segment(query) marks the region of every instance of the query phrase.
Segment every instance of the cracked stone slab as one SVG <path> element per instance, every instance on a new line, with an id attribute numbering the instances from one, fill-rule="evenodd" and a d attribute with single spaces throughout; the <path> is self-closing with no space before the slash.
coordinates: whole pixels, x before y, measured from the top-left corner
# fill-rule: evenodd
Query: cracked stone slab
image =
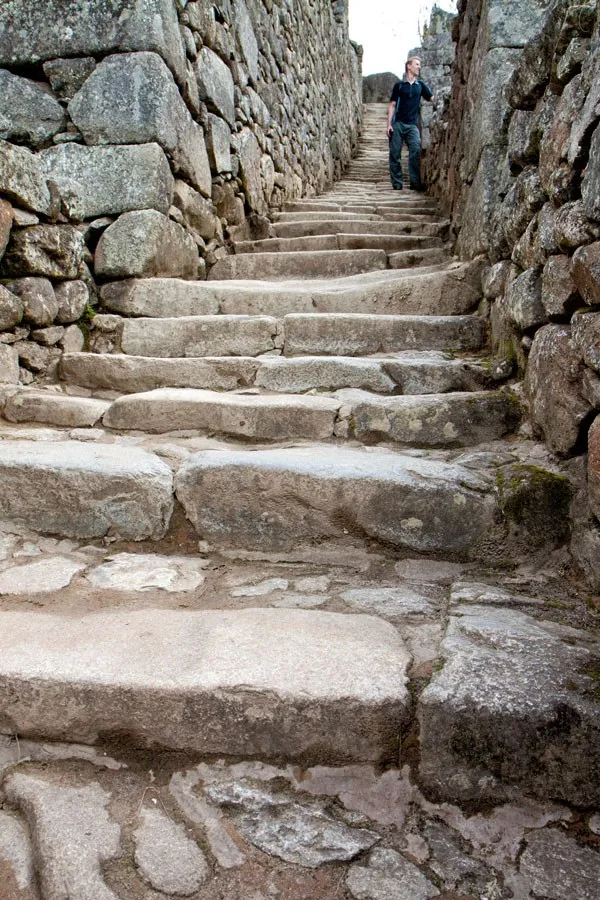
<path id="1" fill-rule="evenodd" d="M 177 357 L 256 356 L 276 349 L 278 345 L 279 326 L 276 320 L 270 317 L 252 316 L 201 316 L 160 319 L 144 318 L 124 320 L 121 348 L 125 354 L 137 356 L 154 356 L 164 358 Z"/>
<path id="2" fill-rule="evenodd" d="M 354 900 L 419 900 L 426 900 L 439 895 L 437 888 L 423 875 L 419 869 L 394 850 L 377 848 L 370 853 L 367 864 L 355 863 L 350 867 L 346 880 L 346 886 Z"/>
<path id="3" fill-rule="evenodd" d="M 529 879 L 534 892 L 553 900 L 596 900 L 600 883 L 600 853 L 580 844 L 557 829 L 544 829 L 531 832 L 526 836 L 526 848 L 520 860 L 520 872 Z"/>
<path id="4" fill-rule="evenodd" d="M 145 807 L 141 812 L 142 822 L 133 834 L 135 845 L 135 862 L 144 880 L 156 890 L 169 895 L 173 894 L 187 896 L 194 894 L 209 877 L 209 868 L 204 854 L 196 842 L 187 835 L 184 826 L 175 822 L 161 810 Z"/>
<path id="5" fill-rule="evenodd" d="M 65 896 L 76 897 L 80 900 L 118 900 L 117 895 L 107 886 L 102 873 L 102 865 L 120 854 L 120 826 L 110 819 L 107 807 L 111 796 L 96 783 L 74 788 L 62 787 L 16 771 L 7 777 L 4 784 L 5 794 L 10 804 L 24 811 L 32 834 L 34 856 L 45 900 L 64 900 Z"/>
<path id="6" fill-rule="evenodd" d="M 452 604 L 472 603 L 480 605 L 493 605 L 506 607 L 527 605 L 532 606 L 544 606 L 544 601 L 537 598 L 515 593 L 496 586 L 483 583 L 463 581 L 452 583 L 450 598 Z"/>
<path id="7" fill-rule="evenodd" d="M 600 705 L 594 691 L 599 652 L 587 633 L 549 623 L 539 622 L 516 610 L 464 605 L 454 608 L 441 649 L 444 664 L 420 697 L 419 707 L 421 746 L 420 775 L 430 793 L 453 803 L 507 800 L 516 789 L 544 798 L 559 799 L 589 807 L 600 802 L 597 773 L 600 762 Z"/>
<path id="8" fill-rule="evenodd" d="M 173 505 L 171 469 L 156 456 L 137 448 L 114 445 L 89 445 L 76 441 L 50 441 L 0 440 L 0 473 L 4 487 L 0 499 L 0 517 L 36 531 L 78 538 L 100 537 L 110 532 L 135 540 L 163 537 L 167 529 Z"/>
<path id="9" fill-rule="evenodd" d="M 56 591 L 69 585 L 74 576 L 79 572 L 86 568 L 86 564 L 74 561 L 64 557 L 53 557 L 55 558 L 41 560 L 22 565 L 9 568 L 0 573 L 0 595 L 21 594 L 32 594 Z"/>
<path id="10" fill-rule="evenodd" d="M 17 887 L 23 891 L 34 886 L 34 870 L 32 850 L 29 836 L 21 820 L 10 812 L 0 810 L 0 866 L 4 863 L 9 866 Z M 6 882 L 3 878 L 5 886 Z"/>
<path id="11" fill-rule="evenodd" d="M 155 745 L 211 753 L 276 756 L 322 762 L 386 759 L 397 753 L 399 732 L 408 718 L 410 700 L 406 684 L 410 657 L 393 626 L 372 617 L 303 610 L 258 609 L 193 611 L 152 609 L 98 612 L 76 619 L 66 616 L 15 611 L 0 612 L 0 729 L 28 737 L 95 743 L 103 733 L 121 733 L 139 748 Z"/>
<path id="12" fill-rule="evenodd" d="M 34 422 L 64 427 L 74 427 L 93 426 L 99 421 L 110 406 L 109 402 L 91 398 L 77 397 L 43 391 L 29 390 L 25 389 L 14 394 L 6 403 L 3 410 L 3 415 L 8 421 L 17 423 L 28 422 Z"/>
<path id="13" fill-rule="evenodd" d="M 431 599 L 407 587 L 390 588 L 359 588 L 346 591 L 339 596 L 349 605 L 360 612 L 371 613 L 391 619 L 395 619 L 413 615 L 428 615 L 437 612 L 437 606 Z"/>
<path id="14" fill-rule="evenodd" d="M 177 556 L 163 556 L 152 554 L 139 554 L 121 553 L 110 558 L 87 574 L 87 581 L 95 587 L 120 591 L 146 591 L 156 589 L 172 592 L 187 592 L 194 591 L 204 583 L 205 576 L 201 569 L 209 565 L 207 560 Z"/>

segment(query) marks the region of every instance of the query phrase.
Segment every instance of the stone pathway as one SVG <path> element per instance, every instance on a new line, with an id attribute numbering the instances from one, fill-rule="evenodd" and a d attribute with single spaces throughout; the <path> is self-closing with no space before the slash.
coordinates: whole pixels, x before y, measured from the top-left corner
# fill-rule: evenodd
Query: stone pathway
<path id="1" fill-rule="evenodd" d="M 599 726 L 597 602 L 579 591 L 561 542 L 571 491 L 568 472 L 520 427 L 520 404 L 486 356 L 486 322 L 478 315 L 480 270 L 445 256 L 445 226 L 427 197 L 388 189 L 382 107 L 366 107 L 364 143 L 344 179 L 322 197 L 288 203 L 263 240 L 238 242 L 203 283 L 156 279 L 106 285 L 87 353 L 65 354 L 58 383 L 5 391 L 0 436 L 0 783 L 0 897 L 5 900 L 147 900 L 185 896 L 205 900 L 444 898 L 594 900 L 600 897 Z"/>

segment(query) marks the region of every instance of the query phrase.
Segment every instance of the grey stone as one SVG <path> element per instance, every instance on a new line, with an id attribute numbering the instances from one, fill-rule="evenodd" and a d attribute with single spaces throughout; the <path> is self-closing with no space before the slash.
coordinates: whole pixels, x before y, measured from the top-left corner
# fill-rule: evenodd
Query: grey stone
<path id="1" fill-rule="evenodd" d="M 0 344 L 0 384 L 17 384 L 19 380 L 19 363 L 17 350 L 13 347 L 4 344 Z"/>
<path id="2" fill-rule="evenodd" d="M 219 117 L 209 113 L 208 116 L 207 132 L 206 136 L 207 142 L 207 147 L 211 168 L 216 173 L 228 173 L 232 171 L 232 167 L 230 147 L 231 141 L 231 132 L 227 123 Z"/>
<path id="3" fill-rule="evenodd" d="M 442 879 L 446 888 L 465 894 L 479 894 L 484 897 L 490 884 L 494 882 L 494 875 L 482 863 L 468 855 L 462 848 L 458 834 L 451 829 L 437 822 L 428 822 L 423 831 L 432 856 L 428 861 L 428 866 Z"/>
<path id="4" fill-rule="evenodd" d="M 57 348 L 49 347 L 43 347 L 33 342 L 24 340 L 19 342 L 16 348 L 18 352 L 20 363 L 28 369 L 35 373 L 45 374 L 53 363 L 57 362 L 60 357 L 61 353 Z M 29 380 L 23 382 L 29 384 Z"/>
<path id="5" fill-rule="evenodd" d="M 453 612 L 442 647 L 443 666 L 421 696 L 419 714 L 421 742 L 420 776 L 427 790 L 439 799 L 461 804 L 465 802 L 482 803 L 506 799 L 515 787 L 542 798 L 565 800 L 586 806 L 598 803 L 599 794 L 596 773 L 599 761 L 598 712 L 591 675 L 598 660 L 586 646 L 586 633 L 537 621 L 518 611 L 463 605 Z"/>
<path id="6" fill-rule="evenodd" d="M 581 190 L 584 209 L 586 213 L 591 219 L 600 220 L 600 125 L 598 125 L 593 134 L 590 147 L 588 164 L 582 181 Z"/>
<path id="7" fill-rule="evenodd" d="M 35 82 L 0 69 L 0 137 L 9 141 L 23 141 L 35 146 L 40 146 L 47 142 L 65 126 L 65 114 L 63 109 L 54 97 Z"/>
<path id="8" fill-rule="evenodd" d="M 16 325 L 21 322 L 24 310 L 24 305 L 18 296 L 7 289 L 4 285 L 0 284 L 0 330 L 4 331 L 12 328 Z"/>
<path id="9" fill-rule="evenodd" d="M 377 833 L 364 829 L 353 828 L 333 818 L 315 803 L 298 804 L 282 792 L 277 792 L 242 779 L 232 783 L 224 782 L 206 787 L 204 792 L 210 801 L 237 812 L 236 825 L 242 835 L 265 853 L 295 864 L 311 868 L 316 868 L 328 862 L 351 860 L 360 853 L 372 847 L 379 839 Z"/>
<path id="10" fill-rule="evenodd" d="M 142 144 L 156 142 L 170 155 L 177 171 L 181 171 L 203 195 L 211 195 L 211 176 L 202 129 L 192 118 L 167 67 L 160 57 L 153 53 L 131 53 L 107 57 L 98 66 L 69 104 L 69 114 L 89 144 Z"/>
<path id="11" fill-rule="evenodd" d="M 8 865 L 18 889 L 25 891 L 29 888 L 33 888 L 34 882 L 34 868 L 32 852 L 29 836 L 25 827 L 17 817 L 7 811 L 0 811 L 0 864 Z M 4 876 L 4 885 L 10 889 L 7 884 L 6 876 Z"/>
<path id="12" fill-rule="evenodd" d="M 571 259 L 565 255 L 556 255 L 550 257 L 544 266 L 542 274 L 542 285 L 541 300 L 544 308 L 549 316 L 568 316 L 573 312 L 579 299 L 577 286 L 571 274 Z"/>
<path id="13" fill-rule="evenodd" d="M 23 64 L 85 54 L 102 55 L 115 51 L 153 50 L 160 54 L 182 83 L 185 77 L 185 55 L 181 39 L 176 8 L 169 0 L 117 0 L 109 6 L 96 0 L 83 7 L 75 0 L 69 0 L 61 6 L 60 26 L 48 15 L 46 7 L 10 0 L 2 9 L 0 35 L 0 65 Z"/>
<path id="14" fill-rule="evenodd" d="M 60 346 L 64 353 L 75 353 L 83 351 L 85 344 L 85 337 L 81 329 L 76 325 L 70 325 L 65 328 L 64 335 L 60 342 Z"/>
<path id="15" fill-rule="evenodd" d="M 38 328 L 31 331 L 31 339 L 45 346 L 54 346 L 62 340 L 65 330 L 63 326 L 58 325 L 50 327 Z"/>
<path id="16" fill-rule="evenodd" d="M 600 880 L 600 854 L 588 847 L 582 846 L 559 830 L 546 828 L 533 831 L 526 836 L 526 848 L 520 859 L 520 871 L 529 881 L 534 892 L 552 900 L 571 900 L 575 897 L 581 900 L 596 900 Z"/>
<path id="17" fill-rule="evenodd" d="M 107 401 L 85 397 L 73 397 L 63 394 L 31 390 L 25 390 L 13 395 L 5 404 L 4 415 L 10 422 L 39 422 L 64 427 L 79 427 L 92 426 L 99 422 L 109 406 Z"/>
<path id="18" fill-rule="evenodd" d="M 135 862 L 144 880 L 156 890 L 166 894 L 189 896 L 196 893 L 209 876 L 209 869 L 204 855 L 199 847 L 186 833 L 184 826 L 175 822 L 159 809 L 144 807 L 141 812 L 142 822 L 134 832 L 135 850 Z"/>
<path id="19" fill-rule="evenodd" d="M 61 99 L 70 100 L 82 86 L 92 72 L 96 65 L 95 57 L 88 57 L 54 59 L 44 63 L 43 70 L 49 81 L 55 94 Z"/>
<path id="20" fill-rule="evenodd" d="M 199 282 L 181 280 L 174 278 L 155 278 L 151 279 L 135 279 L 107 284 L 100 289 L 100 294 L 104 308 L 124 316 L 162 318 L 173 316 L 194 316 L 215 315 L 220 311 L 218 299 L 208 295 L 204 285 Z"/>
<path id="21" fill-rule="evenodd" d="M 83 280 L 61 282 L 54 289 L 56 299 L 58 303 L 58 311 L 56 317 L 56 321 L 62 324 L 67 324 L 77 321 L 84 313 L 89 301 L 89 290 L 87 285 Z"/>
<path id="22" fill-rule="evenodd" d="M 234 4 L 235 8 L 235 19 L 237 38 L 249 75 L 253 82 L 258 81 L 259 70 L 258 66 L 259 54 L 259 50 L 256 37 L 250 16 L 249 15 L 245 0 L 235 0 Z"/>
<path id="23" fill-rule="evenodd" d="M 544 601 L 536 598 L 514 593 L 497 586 L 483 583 L 466 581 L 452 583 L 450 598 L 451 604 L 472 603 L 508 607 L 523 605 L 542 605 Z"/>
<path id="24" fill-rule="evenodd" d="M 466 147 L 466 161 L 469 175 L 473 176 L 477 168 L 483 147 L 493 144 L 504 144 L 506 137 L 510 108 L 505 98 L 503 89 L 510 78 L 518 62 L 520 54 L 519 50 L 505 47 L 491 49 L 485 56 L 480 64 L 472 69 L 471 78 L 476 80 L 477 88 L 477 103 L 473 106 L 469 137 Z"/>
<path id="25" fill-rule="evenodd" d="M 259 582 L 255 584 L 246 584 L 232 590 L 231 595 L 233 597 L 267 596 L 275 592 L 287 590 L 289 583 L 287 579 L 271 578 Z"/>
<path id="26" fill-rule="evenodd" d="M 463 226 L 459 236 L 457 247 L 458 251 L 471 257 L 480 253 L 487 253 L 497 236 L 493 216 L 498 200 L 498 187 L 502 165 L 505 159 L 505 152 L 496 146 L 487 146 L 483 148 L 477 170 L 467 197 L 462 217 Z"/>
<path id="27" fill-rule="evenodd" d="M 2 257 L 9 240 L 14 218 L 14 211 L 12 205 L 6 200 L 0 197 L 0 260 Z"/>
<path id="28" fill-rule="evenodd" d="M 234 84 L 230 69 L 217 54 L 206 46 L 201 48 L 195 63 L 195 71 L 198 83 L 200 98 L 206 102 L 208 106 L 231 126 L 233 126 L 235 119 Z"/>
<path id="29" fill-rule="evenodd" d="M 30 441 L 0 441 L 0 465 L 3 481 L 3 492 L 0 498 L 0 510 L 4 518 L 37 531 L 61 534 L 68 537 L 95 537 L 105 535 L 109 530 L 134 540 L 162 537 L 167 529 L 172 509 L 172 476 L 170 468 L 155 456 L 130 446 L 125 454 L 119 445 L 85 445 L 77 441 L 57 442 L 43 445 Z"/>
<path id="30" fill-rule="evenodd" d="M 383 393 L 393 393 L 397 383 L 383 371 L 380 360 L 356 359 L 349 357 L 319 357 L 289 358 L 273 357 L 262 359 L 255 378 L 256 386 L 272 391 L 285 392 L 302 392 L 317 388 L 321 390 L 334 390 L 345 387 L 353 387 Z"/>
<path id="31" fill-rule="evenodd" d="M 391 620 L 399 619 L 413 615 L 426 615 L 436 611 L 436 604 L 429 598 L 408 587 L 396 587 L 394 588 L 359 588 L 346 591 L 340 594 L 340 598 L 350 606 L 362 612 L 370 612 Z"/>
<path id="32" fill-rule="evenodd" d="M 562 454 L 570 454 L 579 436 L 579 427 L 589 411 L 589 406 L 581 395 L 582 362 L 580 354 L 574 350 L 570 342 L 571 330 L 568 326 L 556 325 L 547 325 L 536 333 L 530 353 L 524 386 L 530 401 L 530 413 L 533 424 L 553 450 Z"/>
<path id="33" fill-rule="evenodd" d="M 170 593 L 194 591 L 203 584 L 205 576 L 201 570 L 206 566 L 206 561 L 180 556 L 162 556 L 154 554 L 141 554 L 119 553 L 92 570 L 86 577 L 94 587 L 119 591 L 145 591 L 159 589 Z"/>
<path id="34" fill-rule="evenodd" d="M 58 304 L 52 284 L 48 279 L 35 277 L 24 277 L 8 283 L 7 287 L 14 294 L 19 297 L 23 305 L 23 317 L 26 322 L 39 326 L 50 325 L 56 318 L 58 311 Z"/>
<path id="35" fill-rule="evenodd" d="M 3 258 L 0 263 L 0 272 L 6 277 L 19 277 L 25 275 L 43 276 L 60 280 L 77 278 L 83 259 L 83 237 L 77 229 L 70 225 L 39 225 L 23 229 L 14 234 Z"/>
<path id="36" fill-rule="evenodd" d="M 85 568 L 85 564 L 62 557 L 55 557 L 5 569 L 0 574 L 0 593 L 4 595 L 53 592 L 69 585 L 74 576 Z"/>
<path id="37" fill-rule="evenodd" d="M 600 242 L 595 242 L 586 246 L 579 247 L 572 256 L 572 276 L 584 302 L 590 306 L 600 304 Z"/>
<path id="38" fill-rule="evenodd" d="M 555 219 L 555 235 L 559 248 L 564 251 L 572 250 L 582 245 L 598 239 L 600 235 L 600 224 L 591 222 L 586 216 L 583 203 L 579 200 L 565 204 L 557 211 Z"/>
<path id="39" fill-rule="evenodd" d="M 11 201 L 30 210 L 48 215 L 52 209 L 52 198 L 38 158 L 30 151 L 23 147 L 18 147 L 0 139 L 0 190 Z"/>
<path id="40" fill-rule="evenodd" d="M 39 156 L 46 177 L 58 184 L 63 202 L 70 217 L 76 220 L 81 220 L 108 215 L 114 215 L 133 210 L 150 208 L 166 214 L 170 206 L 173 189 L 173 180 L 168 161 L 162 149 L 156 143 L 137 146 L 105 147 L 88 147 L 76 144 L 67 144 L 44 151 Z"/>
<path id="41" fill-rule="evenodd" d="M 346 877 L 346 886 L 354 900 L 427 900 L 427 898 L 438 896 L 440 891 L 421 873 L 419 869 L 394 850 L 378 848 L 371 852 L 366 863 L 356 863 L 351 866 Z"/>
<path id="42" fill-rule="evenodd" d="M 506 42 L 510 45 L 519 31 L 516 24 L 522 16 L 527 22 L 527 26 L 518 42 L 525 47 L 521 64 L 515 71 L 506 89 L 509 102 L 514 108 L 531 108 L 542 94 L 550 78 L 555 47 L 564 19 L 565 12 L 568 4 L 563 0 L 549 6 L 544 0 L 537 0 L 526 8 L 517 2 L 506 5 L 500 2 L 494 4 L 496 14 L 503 23 Z"/>
<path id="43" fill-rule="evenodd" d="M 511 320 L 521 331 L 545 324 L 547 320 L 547 314 L 542 303 L 542 290 L 541 271 L 536 267 L 525 271 L 511 282 L 507 291 L 507 309 Z"/>
<path id="44" fill-rule="evenodd" d="M 260 175 L 261 150 L 257 138 L 250 129 L 246 128 L 236 135 L 237 151 L 239 156 L 241 180 L 250 208 L 260 213 L 266 210 L 262 181 Z"/>
<path id="45" fill-rule="evenodd" d="M 184 224 L 192 231 L 208 242 L 215 237 L 217 227 L 216 212 L 211 202 L 192 189 L 184 182 L 177 180 L 175 184 L 173 203 L 175 207 L 181 211 Z"/>
<path id="46" fill-rule="evenodd" d="M 79 742 L 96 743 L 101 733 L 127 733 L 130 746 L 171 748 L 210 754 L 285 758 L 309 764 L 392 759 L 398 751 L 398 734 L 408 718 L 410 700 L 405 680 L 410 657 L 393 626 L 374 618 L 303 610 L 250 609 L 231 611 L 207 610 L 132 609 L 99 612 L 80 617 L 43 614 L 44 626 L 41 630 L 38 616 L 24 611 L 0 612 L 0 695 L 2 699 L 2 727 L 23 736 L 38 734 L 49 740 L 77 738 Z M 17 683 L 21 688 L 8 713 L 7 697 L 14 698 Z"/>
<path id="47" fill-rule="evenodd" d="M 197 276 L 199 255 L 196 244 L 181 226 L 155 210 L 141 210 L 123 214 L 104 231 L 97 246 L 95 256 L 95 273 L 105 278 L 121 278 L 158 276 L 193 278 Z"/>
<path id="48" fill-rule="evenodd" d="M 587 466 L 588 496 L 590 508 L 595 517 L 600 521 L 600 424 L 597 415 L 588 431 L 588 461 Z"/>
<path id="49" fill-rule="evenodd" d="M 535 214 L 544 204 L 546 196 L 542 188 L 537 168 L 529 166 L 517 178 L 504 199 L 500 211 L 500 222 L 506 239 L 510 248 L 519 239 Z"/>
<path id="50" fill-rule="evenodd" d="M 41 886 L 46 900 L 60 900 L 69 895 L 82 900 L 118 900 L 117 895 L 107 886 L 102 873 L 102 866 L 120 854 L 120 827 L 111 820 L 107 808 L 111 796 L 94 782 L 82 787 L 63 787 L 20 772 L 14 772 L 5 780 L 5 793 L 10 803 L 23 810 L 33 835 L 34 854 L 38 863 Z"/>
<path id="51" fill-rule="evenodd" d="M 124 353 L 141 356 L 174 357 L 198 357 L 213 356 L 217 353 L 222 356 L 254 356 L 272 351 L 280 345 L 280 327 L 276 319 L 265 316 L 234 316 L 224 315 L 212 316 L 207 315 L 172 319 L 158 319 L 144 318 L 124 320 L 121 348 Z"/>

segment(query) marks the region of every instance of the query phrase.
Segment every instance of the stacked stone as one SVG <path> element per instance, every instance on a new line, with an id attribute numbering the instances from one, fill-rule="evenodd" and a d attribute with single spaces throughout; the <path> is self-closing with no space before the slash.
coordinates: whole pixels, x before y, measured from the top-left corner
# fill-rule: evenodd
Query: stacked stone
<path id="1" fill-rule="evenodd" d="M 581 491 L 575 512 L 572 549 L 594 587 L 600 585 L 600 262 L 600 14 L 597 3 L 554 0 L 551 5 L 533 0 L 508 3 L 486 0 L 478 17 L 478 4 L 464 0 L 454 32 L 457 48 L 452 96 L 445 120 L 435 128 L 433 156 L 427 161 L 429 178 L 453 219 L 458 236 L 457 249 L 464 259 L 484 254 L 491 263 L 482 283 L 491 314 L 493 343 L 499 359 L 523 376 L 533 430 L 558 456 L 578 458 Z"/>
<path id="2" fill-rule="evenodd" d="M 360 56 L 348 38 L 346 4 L 291 3 L 287 0 L 224 0 L 211 6 L 199 0 L 131 0 L 53 3 L 38 4 L 9 0 L 0 8 L 0 382 L 30 382 L 39 376 L 52 376 L 63 350 L 82 350 L 98 284 L 108 280 L 155 276 L 197 279 L 226 251 L 229 236 L 259 236 L 269 225 L 263 217 L 270 205 L 321 190 L 340 173 L 355 149 L 360 123 Z"/>
<path id="3" fill-rule="evenodd" d="M 411 51 L 409 55 L 419 55 L 422 62 L 422 77 L 432 90 L 434 95 L 432 103 L 423 103 L 421 108 L 422 130 L 422 149 L 427 151 L 431 144 L 431 128 L 443 115 L 451 91 L 452 71 L 455 50 L 451 32 L 456 15 L 434 5 L 431 14 L 429 22 L 423 31 L 422 46 Z"/>

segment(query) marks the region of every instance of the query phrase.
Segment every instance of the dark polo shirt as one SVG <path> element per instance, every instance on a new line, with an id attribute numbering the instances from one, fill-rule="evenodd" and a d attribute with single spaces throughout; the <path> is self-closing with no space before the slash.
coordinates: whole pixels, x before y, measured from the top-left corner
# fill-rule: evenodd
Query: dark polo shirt
<path id="1" fill-rule="evenodd" d="M 424 82 L 417 80 L 411 84 L 408 80 L 404 79 L 394 85 L 390 101 L 396 103 L 396 109 L 394 120 L 407 125 L 418 125 L 421 98 L 430 101 L 433 95 L 431 90 Z"/>

